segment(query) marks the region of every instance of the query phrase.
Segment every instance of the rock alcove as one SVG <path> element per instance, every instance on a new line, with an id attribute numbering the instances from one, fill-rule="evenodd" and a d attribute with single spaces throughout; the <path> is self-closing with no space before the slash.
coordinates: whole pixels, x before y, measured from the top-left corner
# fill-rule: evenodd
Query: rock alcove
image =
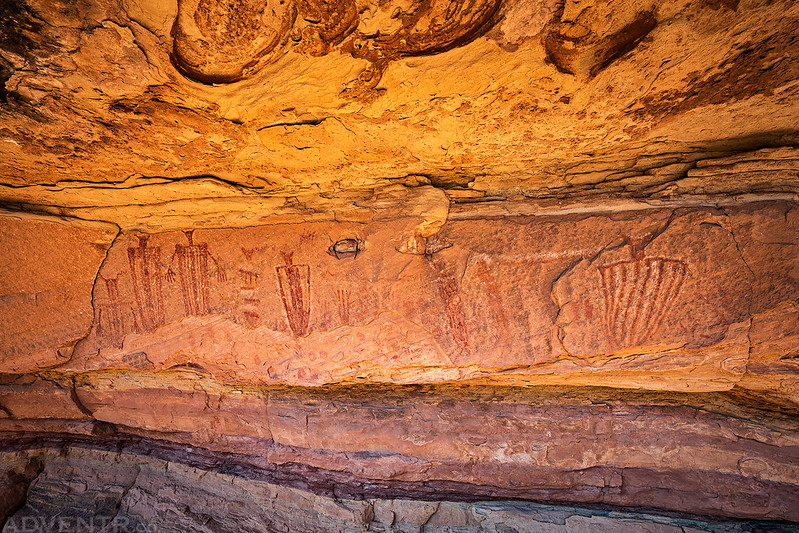
<path id="1" fill-rule="evenodd" d="M 791 0 L 251 0 L 11 0 L 0 5 L 0 522 L 3 531 L 659 531 L 799 531 L 799 40 L 799 5 Z"/>

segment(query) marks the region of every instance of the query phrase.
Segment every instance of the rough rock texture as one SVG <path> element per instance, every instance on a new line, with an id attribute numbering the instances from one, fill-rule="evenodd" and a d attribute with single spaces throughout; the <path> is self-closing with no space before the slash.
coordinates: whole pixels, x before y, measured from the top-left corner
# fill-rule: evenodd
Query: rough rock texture
<path id="1" fill-rule="evenodd" d="M 325 496 L 361 500 L 375 497 L 473 501 L 482 499 L 511 498 L 641 508 L 708 516 L 798 521 L 795 508 L 799 429 L 795 418 L 741 405 L 725 394 L 619 393 L 609 389 L 546 388 L 534 390 L 498 387 L 402 387 L 348 386 L 320 390 L 226 387 L 185 370 L 152 375 L 116 372 L 90 373 L 77 376 L 20 377 L 4 385 L 2 399 L 10 416 L 2 421 L 5 451 L 68 446 L 121 451 L 309 491 Z M 50 388 L 50 398 L 25 414 L 22 400 Z"/>
<path id="2" fill-rule="evenodd" d="M 159 233 L 122 232 L 107 249 L 93 288 L 94 323 L 64 361 L 53 361 L 45 371 L 36 353 L 15 355 L 0 388 L 0 439 L 7 452 L 65 447 L 122 451 L 337 498 L 439 500 L 518 499 L 646 510 L 690 516 L 799 522 L 795 501 L 799 491 L 799 403 L 795 357 L 799 230 L 796 203 L 768 201 L 729 206 L 563 214 L 451 220 L 431 202 L 418 204 L 419 216 L 392 218 L 390 210 L 364 223 L 313 223 Z M 42 217 L 29 221 L 8 218 L 13 227 L 43 224 Z M 269 520 L 286 523 L 276 510 Z"/>
<path id="3" fill-rule="evenodd" d="M 793 0 L 380 0 L 13 0 L 0 3 L 0 527 L 5 531 L 796 531 L 799 518 L 799 8 Z"/>
<path id="4" fill-rule="evenodd" d="M 56 525 L 69 532 L 78 526 L 99 528 L 109 524 L 122 530 L 145 531 L 289 531 L 478 531 L 495 532 L 518 531 L 618 531 L 672 533 L 714 531 L 790 530 L 785 524 L 756 522 L 746 524 L 713 520 L 696 520 L 639 513 L 612 512 L 504 501 L 471 503 L 382 499 L 355 500 L 311 495 L 298 490 L 187 466 L 174 462 L 70 447 L 60 458 L 36 449 L 5 455 L 6 461 L 21 464 L 35 460 L 47 465 L 32 485 L 28 503 L 7 521 L 6 530 Z M 175 502 L 187 502 L 188 509 Z"/>
<path id="5" fill-rule="evenodd" d="M 94 325 L 61 369 L 79 371 L 108 368 L 155 371 L 188 365 L 210 374 L 215 380 L 260 385 L 315 386 L 355 379 L 394 383 L 491 380 L 505 384 L 573 384 L 673 390 L 727 390 L 751 380 L 756 390 L 777 393 L 786 401 L 799 404 L 795 380 L 777 378 L 797 371 L 789 353 L 796 333 L 796 302 L 799 297 L 799 207 L 789 202 L 757 202 L 733 208 L 654 209 L 649 211 L 449 221 L 428 238 L 436 221 L 405 218 L 365 223 L 323 223 L 267 226 L 230 230 L 196 230 L 158 234 L 123 233 L 115 240 L 98 272 L 93 294 Z M 36 351 L 28 362 L 17 355 L 15 371 L 37 368 Z"/>
<path id="6" fill-rule="evenodd" d="M 40 209 L 71 212 L 85 218 L 113 218 L 86 209 L 122 205 L 141 213 L 139 195 L 156 205 L 162 193 L 176 186 L 181 198 L 223 198 L 229 207 L 249 205 L 266 214 L 286 210 L 281 199 L 298 197 L 309 210 L 345 205 L 377 185 L 433 183 L 473 199 L 520 194 L 547 196 L 597 192 L 637 196 L 765 191 L 797 193 L 797 94 L 799 6 L 791 0 L 589 2 L 541 0 L 393 2 L 289 0 L 275 8 L 263 2 L 130 0 L 88 0 L 72 3 L 18 0 L 0 11 L 2 79 L 1 199 Z M 187 210 L 194 214 L 206 212 L 202 203 Z"/>
<path id="7" fill-rule="evenodd" d="M 346 517 L 287 518 L 279 508 L 262 506 L 250 526 L 227 507 L 200 520 L 230 520 L 230 529 L 256 527 L 307 531 L 336 529 L 328 520 L 343 520 L 351 530 L 372 526 L 380 506 L 390 518 L 397 498 L 423 503 L 512 499 L 628 510 L 630 519 L 681 528 L 668 513 L 695 521 L 713 517 L 708 529 L 745 527 L 744 519 L 799 523 L 795 502 L 799 492 L 799 391 L 796 360 L 799 222 L 796 202 L 754 201 L 714 206 L 625 210 L 589 209 L 490 218 L 480 213 L 454 215 L 440 191 L 422 187 L 405 213 L 388 203 L 363 222 L 325 222 L 155 233 L 121 232 L 28 214 L 3 218 L 9 258 L 7 300 L 25 313 L 6 312 L 4 375 L 0 381 L 0 445 L 8 453 L 76 447 L 153 458 L 263 484 L 261 489 L 302 499 L 301 512 L 347 498 Z M 129 465 L 107 486 L 104 472 L 69 458 L 50 463 L 34 454 L 23 465 L 12 461 L 4 482 L 9 532 L 19 520 L 51 520 L 76 507 L 80 518 L 117 516 L 136 480 Z M 197 490 L 184 481 L 146 497 L 180 502 L 183 526 L 153 521 L 154 503 L 125 504 L 124 523 L 194 529 Z M 474 507 L 446 502 L 459 510 L 440 518 L 444 527 L 485 527 L 509 504 L 497 504 L 479 521 Z M 75 497 L 49 463 L 90 478 L 68 483 L 96 492 Z M 557 507 L 552 513 L 588 520 L 621 520 L 620 516 Z M 91 299 L 38 306 L 37 293 L 91 295 Z M 556 518 L 531 516 L 525 507 L 509 511 L 530 530 Z M 202 491 L 229 493 L 223 478 Z M 576 525 L 564 518 L 567 530 L 619 525 Z M 64 267 L 47 261 L 65 252 Z M 662 518 L 638 518 L 643 509 Z"/>
<path id="8" fill-rule="evenodd" d="M 740 522 L 660 516 L 644 513 L 614 512 L 506 501 L 472 503 L 385 499 L 354 500 L 313 495 L 303 491 L 165 460 L 71 447 L 59 456 L 37 449 L 3 454 L 4 462 L 19 469 L 32 462 L 46 465 L 31 486 L 28 502 L 6 521 L 6 531 L 43 530 L 79 531 L 113 530 L 122 531 L 193 531 L 212 532 L 265 531 L 286 532 L 305 531 L 450 532 L 598 532 L 628 531 L 635 533 L 695 533 L 707 531 L 739 532 L 757 530 L 788 531 L 797 529 L 777 522 Z"/>
<path id="9" fill-rule="evenodd" d="M 2 248 L 0 259 L 0 327 L 3 333 L 0 337 L 0 372 L 25 372 L 52 366 L 69 360 L 75 344 L 91 330 L 93 308 L 90 294 L 99 268 L 117 231 L 112 225 L 70 223 L 64 220 L 0 211 L 0 241 Z"/>

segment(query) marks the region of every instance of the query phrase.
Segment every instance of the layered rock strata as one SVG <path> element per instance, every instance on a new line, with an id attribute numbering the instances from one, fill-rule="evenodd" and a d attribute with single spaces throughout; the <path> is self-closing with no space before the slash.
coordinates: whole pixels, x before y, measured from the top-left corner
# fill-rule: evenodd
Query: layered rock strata
<path id="1" fill-rule="evenodd" d="M 531 390 L 499 387 L 455 386 L 380 387 L 354 386 L 319 390 L 225 387 L 184 370 L 151 376 L 105 373 L 46 380 L 23 376 L 3 386 L 2 400 L 8 415 L 2 422 L 4 451 L 70 447 L 123 451 L 253 480 L 289 486 L 325 496 L 350 499 L 391 498 L 474 501 L 509 498 L 677 512 L 690 515 L 796 521 L 797 428 L 796 418 L 738 404 L 727 394 L 623 393 L 609 389 L 542 388 Z M 33 408 L 31 397 L 43 402 Z"/>
<path id="2" fill-rule="evenodd" d="M 290 531 L 752 531 L 797 529 L 799 376 L 799 3 L 789 0 L 405 0 L 83 0 L 76 2 L 0 1 L 0 521 L 5 530 Z"/>
<path id="3" fill-rule="evenodd" d="M 453 531 L 503 533 L 511 531 L 615 531 L 673 533 L 720 531 L 733 533 L 757 530 L 791 531 L 790 525 L 776 522 L 741 522 L 701 519 L 536 504 L 516 501 L 479 502 L 475 503 L 372 498 L 365 500 L 325 497 L 286 487 L 210 471 L 176 462 L 122 453 L 99 452 L 80 448 L 66 448 L 60 455 L 38 449 L 3 454 L 4 464 L 14 473 L 33 469 L 40 473 L 36 483 L 30 488 L 28 500 L 6 523 L 6 531 L 36 530 L 99 530 L 103 528 L 121 531 L 267 531 L 284 532 L 307 531 L 449 532 Z"/>
<path id="4" fill-rule="evenodd" d="M 156 184 L 212 175 L 236 189 L 271 198 L 304 197 L 311 206 L 322 206 L 325 198 L 392 183 L 426 182 L 479 196 L 562 196 L 592 188 L 615 190 L 650 188 L 701 193 L 706 190 L 797 192 L 796 166 L 780 150 L 796 148 L 799 5 L 790 0 L 643 0 L 638 2 L 529 0 L 431 1 L 400 2 L 287 0 L 282 4 L 220 0 L 94 0 L 76 4 L 23 0 L 5 5 L 0 16 L 0 183 L 13 187 L 36 185 L 104 191 L 142 181 Z M 743 173 L 736 179 L 698 163 L 727 165 L 726 158 L 736 159 Z M 44 193 L 29 206 L 59 208 L 68 203 L 49 203 Z M 3 189 L 0 200 L 11 201 L 16 191 Z M 205 205 L 193 211 L 201 220 Z"/>
<path id="5" fill-rule="evenodd" d="M 78 313 L 94 312 L 92 329 L 69 339 L 75 345 L 68 362 L 56 351 L 41 359 L 64 322 L 35 318 L 40 305 L 24 315 L 6 314 L 10 332 L 23 331 L 24 320 L 60 328 L 50 334 L 37 328 L 39 343 L 23 351 L 28 337 L 5 337 L 16 351 L 0 363 L 6 372 L 23 373 L 56 366 L 71 372 L 106 369 L 156 372 L 178 367 L 192 367 L 218 381 L 259 385 L 315 386 L 353 380 L 388 383 L 485 382 L 513 385 L 542 384 L 608 386 L 657 390 L 716 391 L 742 387 L 797 403 L 792 354 L 796 341 L 797 263 L 795 249 L 799 241 L 799 210 L 793 202 L 756 202 L 733 207 L 661 209 L 632 212 L 450 220 L 432 204 L 416 218 L 375 218 L 367 223 L 325 223 L 146 234 L 121 232 L 110 248 L 98 247 L 104 263 L 85 262 L 84 279 L 94 279 L 92 303 L 85 302 Z M 45 249 L 40 257 L 29 255 L 30 262 L 47 261 Z M 65 271 L 53 278 L 74 277 Z"/>
<path id="6" fill-rule="evenodd" d="M 48 449 L 69 449 L 79 463 L 111 450 L 260 484 L 260 491 L 308 491 L 320 498 L 345 498 L 363 513 L 352 524 L 370 524 L 378 501 L 406 498 L 419 502 L 517 499 L 601 507 L 573 516 L 596 517 L 610 509 L 741 520 L 799 521 L 793 504 L 799 492 L 796 364 L 799 210 L 794 202 L 758 201 L 713 207 L 581 212 L 496 218 L 456 216 L 431 193 L 410 215 L 376 210 L 369 221 L 179 231 L 150 234 L 71 225 L 67 220 L 6 213 L 3 220 L 10 249 L 32 240 L 45 244 L 14 256 L 7 269 L 9 301 L 28 302 L 25 314 L 6 313 L 9 346 L 29 347 L 6 352 L 0 395 L 2 447 L 7 457 L 29 457 L 28 467 L 8 473 L 9 501 L 33 478 L 46 490 Z M 53 306 L 35 295 L 66 281 L 87 300 L 64 308 L 62 321 L 47 321 Z M 70 260 L 58 265 L 46 262 L 54 247 L 71 238 Z M 471 527 L 476 507 L 450 503 Z M 31 264 L 13 276 L 10 265 Z M 46 279 L 35 268 L 48 263 Z"/>

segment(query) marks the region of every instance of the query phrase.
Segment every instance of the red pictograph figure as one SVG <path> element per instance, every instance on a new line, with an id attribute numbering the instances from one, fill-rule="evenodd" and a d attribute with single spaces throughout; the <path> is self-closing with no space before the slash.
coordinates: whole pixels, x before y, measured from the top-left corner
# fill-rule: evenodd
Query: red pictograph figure
<path id="1" fill-rule="evenodd" d="M 482 285 L 489 307 L 498 327 L 500 334 L 503 335 L 503 340 L 508 338 L 508 320 L 504 310 L 504 305 L 500 294 L 500 290 L 495 276 L 489 269 L 488 265 L 481 260 L 476 267 L 476 274 Z"/>
<path id="2" fill-rule="evenodd" d="M 134 329 L 139 332 L 149 332 L 165 324 L 165 316 L 162 292 L 163 281 L 161 272 L 160 247 L 152 247 L 148 246 L 149 235 L 142 235 L 138 237 L 138 246 L 128 248 L 128 256 L 136 306 L 134 313 Z"/>
<path id="3" fill-rule="evenodd" d="M 350 296 L 350 291 L 345 289 L 337 289 L 336 294 L 338 313 L 342 324 L 346 325 L 351 324 L 350 319 L 350 307 L 351 303 Z"/>
<path id="4" fill-rule="evenodd" d="M 260 275 L 251 271 L 243 269 L 239 269 L 239 292 L 242 304 L 241 308 L 245 323 L 248 328 L 254 328 L 260 323 L 260 315 L 259 311 L 260 305 L 260 300 L 257 296 L 258 292 L 258 282 Z"/>
<path id="5" fill-rule="evenodd" d="M 207 243 L 195 244 L 193 240 L 194 230 L 183 231 L 188 241 L 188 245 L 176 244 L 167 275 L 170 282 L 174 282 L 176 269 L 181 288 L 186 316 L 198 316 L 210 313 L 209 292 L 211 273 L 209 269 L 209 261 L 213 262 L 215 269 L 214 273 L 220 282 L 226 280 L 224 272 L 214 257 L 210 254 Z"/>
<path id="6" fill-rule="evenodd" d="M 293 265 L 293 253 L 282 253 L 285 265 L 276 267 L 279 287 L 283 304 L 291 330 L 296 338 L 307 334 L 310 315 L 310 265 Z"/>
<path id="7" fill-rule="evenodd" d="M 126 332 L 125 329 L 125 320 L 122 311 L 118 285 L 118 278 L 104 278 L 100 277 L 104 283 L 106 291 L 106 298 L 97 298 L 98 316 L 98 334 L 102 337 L 113 339 L 115 342 L 122 338 Z"/>
<path id="8" fill-rule="evenodd" d="M 630 242 L 632 259 L 598 267 L 604 306 L 604 322 L 607 333 L 622 346 L 634 346 L 644 344 L 658 330 L 673 304 L 681 289 L 688 271 L 686 263 L 680 260 L 660 257 L 644 257 L 643 246 L 639 242 Z"/>
<path id="9" fill-rule="evenodd" d="M 463 302 L 458 287 L 456 279 L 446 266 L 442 260 L 433 258 L 432 263 L 437 274 L 438 292 L 444 303 L 446 316 L 450 334 L 454 342 L 458 349 L 458 355 L 467 353 L 469 348 L 469 342 L 467 325 Z"/>
<path id="10" fill-rule="evenodd" d="M 256 248 L 251 248 L 241 247 L 241 250 L 245 257 L 248 262 L 252 260 L 255 253 L 261 250 L 262 249 Z"/>

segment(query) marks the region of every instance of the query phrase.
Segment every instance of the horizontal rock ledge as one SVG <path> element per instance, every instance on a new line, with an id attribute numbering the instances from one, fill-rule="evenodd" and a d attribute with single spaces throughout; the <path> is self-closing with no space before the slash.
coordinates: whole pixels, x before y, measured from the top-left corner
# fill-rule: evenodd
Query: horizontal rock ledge
<path id="1" fill-rule="evenodd" d="M 322 389 L 231 387 L 195 379 L 183 382 L 163 376 L 133 391 L 116 390 L 87 375 L 75 380 L 75 388 L 55 380 L 5 384 L 0 394 L 6 417 L 0 420 L 1 448 L 7 452 L 41 448 L 80 447 L 141 455 L 341 498 L 400 498 L 470 501 L 507 498 L 551 502 L 590 504 L 732 518 L 799 520 L 794 502 L 799 491 L 799 423 L 793 417 L 748 405 L 724 393 L 691 394 L 617 391 L 612 389 L 547 387 L 523 388 L 456 386 L 345 386 Z"/>
<path id="2" fill-rule="evenodd" d="M 509 525 L 523 531 L 543 529 L 548 532 L 565 532 L 577 530 L 651 532 L 653 527 L 660 533 L 683 533 L 687 531 L 724 531 L 730 533 L 757 530 L 792 531 L 792 526 L 786 522 L 725 519 L 691 516 L 675 513 L 634 511 L 599 505 L 568 506 L 508 500 L 496 500 L 472 502 L 369 498 L 361 500 L 323 496 L 302 490 L 139 454 L 68 445 L 55 449 L 42 448 L 0 452 L 0 491 L 9 507 L 0 506 L 0 519 L 6 509 L 19 509 L 5 521 L 5 530 L 57 527 L 62 529 L 112 527 L 136 530 L 205 530 L 211 525 L 221 530 L 262 532 L 265 526 L 282 532 L 377 531 L 441 531 L 482 532 L 507 531 Z"/>
<path id="3" fill-rule="evenodd" d="M 77 372 L 107 369 L 153 372 L 186 367 L 219 381 L 258 385 L 318 386 L 348 381 L 395 383 L 438 383 L 456 380 L 510 385 L 566 385 L 692 391 L 745 390 L 779 399 L 791 409 L 799 405 L 796 360 L 788 356 L 797 346 L 799 287 L 795 248 L 799 245 L 799 210 L 795 201 L 767 201 L 736 205 L 679 207 L 613 212 L 578 212 L 545 216 L 488 217 L 450 220 L 444 193 L 432 189 L 416 198 L 413 217 L 396 210 L 368 222 L 325 222 L 155 233 L 121 232 L 113 241 L 85 242 L 65 250 L 58 242 L 65 237 L 42 224 L 2 217 L 15 250 L 34 238 L 42 245 L 20 257 L 21 275 L 9 279 L 2 317 L 10 334 L 3 338 L 0 371 L 23 374 L 49 368 Z M 57 293 L 53 286 L 67 285 L 76 298 L 69 306 L 43 305 Z M 75 230 L 72 240 L 88 239 Z"/>

